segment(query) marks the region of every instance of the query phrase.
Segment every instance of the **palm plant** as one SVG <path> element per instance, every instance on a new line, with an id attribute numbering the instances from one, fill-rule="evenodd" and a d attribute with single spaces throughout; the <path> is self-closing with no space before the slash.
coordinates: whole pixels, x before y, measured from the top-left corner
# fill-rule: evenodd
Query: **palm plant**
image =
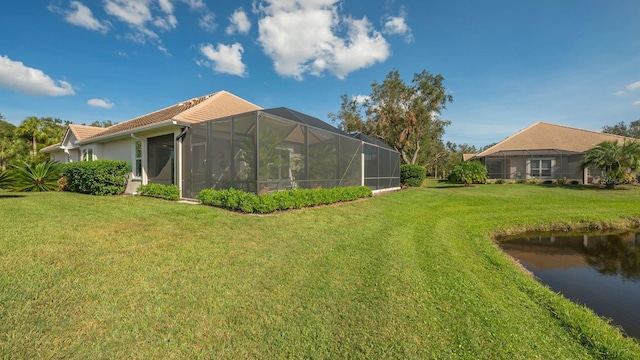
<path id="1" fill-rule="evenodd" d="M 10 185 L 12 177 L 11 176 L 10 172 L 5 170 L 6 171 L 0 171 L 0 189 L 8 189 Z"/>
<path id="2" fill-rule="evenodd" d="M 23 161 L 21 166 L 17 166 L 12 170 L 13 178 L 11 182 L 11 189 L 15 191 L 26 192 L 31 192 L 52 191 L 58 189 L 58 180 L 61 176 L 61 164 L 55 161 L 47 160 L 48 161 L 38 163 L 33 166 L 28 163 Z"/>
<path id="3" fill-rule="evenodd" d="M 580 163 L 580 169 L 599 170 L 602 178 L 605 183 L 607 188 L 614 188 L 616 184 L 621 183 L 625 178 L 625 174 L 630 173 L 634 173 L 640 170 L 640 143 L 633 141 L 626 141 L 621 145 L 616 141 L 604 141 L 586 152 L 585 156 Z"/>

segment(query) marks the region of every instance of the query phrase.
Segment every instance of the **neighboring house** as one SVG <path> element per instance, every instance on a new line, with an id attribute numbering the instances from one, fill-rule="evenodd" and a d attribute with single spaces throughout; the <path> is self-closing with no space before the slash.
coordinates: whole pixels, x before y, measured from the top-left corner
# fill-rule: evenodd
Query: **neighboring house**
<path id="1" fill-rule="evenodd" d="M 583 183 L 590 183 L 594 179 L 587 169 L 580 170 L 579 164 L 587 151 L 603 141 L 635 141 L 636 139 L 615 135 L 541 122 L 537 122 L 478 154 L 471 155 L 467 154 L 463 155 L 464 160 L 478 160 L 487 166 L 489 179 L 526 179 L 535 178 L 546 180 L 565 178 Z"/>
<path id="2" fill-rule="evenodd" d="M 126 192 L 135 193 L 138 185 L 150 183 L 172 184 L 179 185 L 183 198 L 194 198 L 202 188 L 236 188 L 259 193 L 286 189 L 362 185 L 370 186 L 374 190 L 400 187 L 399 171 L 400 153 L 377 140 L 362 136 L 357 139 L 316 118 L 285 108 L 263 109 L 228 92 L 222 91 L 188 101 L 102 129 L 70 124 L 61 143 L 41 150 L 53 159 L 63 162 L 102 159 L 126 160 L 132 165 Z"/>

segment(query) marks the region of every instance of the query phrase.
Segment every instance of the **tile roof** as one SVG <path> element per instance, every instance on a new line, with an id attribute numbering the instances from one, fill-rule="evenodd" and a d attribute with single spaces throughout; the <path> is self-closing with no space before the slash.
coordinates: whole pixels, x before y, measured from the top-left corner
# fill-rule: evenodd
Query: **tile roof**
<path id="1" fill-rule="evenodd" d="M 475 155 L 476 158 L 486 156 L 503 151 L 536 150 L 556 150 L 580 153 L 584 153 L 589 149 L 602 142 L 615 140 L 619 141 L 632 140 L 637 140 L 631 138 L 599 132 L 575 128 L 542 122 L 538 122 L 530 126 L 509 137 L 495 145 Z"/>
<path id="2" fill-rule="evenodd" d="M 65 137 L 69 131 L 73 134 L 78 141 L 94 136 L 104 131 L 106 128 L 99 127 L 82 125 L 70 124 L 65 132 Z M 45 153 L 54 152 L 61 149 L 62 142 L 60 142 L 41 149 L 40 152 Z M 62 140 L 64 142 L 64 136 Z"/>
<path id="3" fill-rule="evenodd" d="M 166 122 L 175 121 L 191 124 L 261 109 L 260 107 L 225 91 L 220 91 L 215 93 L 181 102 L 163 109 L 125 121 L 107 128 L 101 132 L 88 137 L 83 140 L 97 140 L 106 136 L 129 132 L 136 129 Z"/>
<path id="4" fill-rule="evenodd" d="M 85 139 L 96 135 L 106 130 L 106 128 L 92 126 L 80 125 L 70 124 L 69 127 L 70 130 L 74 135 L 78 141 L 84 140 Z"/>

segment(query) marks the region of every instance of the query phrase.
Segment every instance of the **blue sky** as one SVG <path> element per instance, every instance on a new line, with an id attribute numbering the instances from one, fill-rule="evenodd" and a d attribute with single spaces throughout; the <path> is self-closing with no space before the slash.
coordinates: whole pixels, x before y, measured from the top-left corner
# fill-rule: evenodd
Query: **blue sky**
<path id="1" fill-rule="evenodd" d="M 8 0 L 0 2 L 0 113 L 15 125 L 28 116 L 50 116 L 85 124 L 98 120 L 123 121 L 185 100 L 224 89 L 265 108 L 284 106 L 327 120 L 327 113 L 339 110 L 341 94 L 352 96 L 368 94 L 373 80 L 381 81 L 395 67 L 408 82 L 414 73 L 424 70 L 444 75 L 446 88 L 455 98 L 441 116 L 452 121 L 443 139 L 480 146 L 496 142 L 539 120 L 598 131 L 603 126 L 640 119 L 640 0 L 522 0 L 444 1 L 410 0 L 367 1 L 306 0 L 238 1 L 188 0 Z"/>

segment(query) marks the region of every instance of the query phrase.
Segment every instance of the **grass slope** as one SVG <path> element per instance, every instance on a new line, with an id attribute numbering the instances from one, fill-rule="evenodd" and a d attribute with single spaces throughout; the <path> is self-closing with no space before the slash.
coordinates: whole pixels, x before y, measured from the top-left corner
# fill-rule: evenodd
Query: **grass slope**
<path id="1" fill-rule="evenodd" d="M 447 186 L 407 190 L 363 201 L 265 216 L 243 215 L 209 207 L 188 205 L 140 197 L 96 197 L 67 193 L 28 194 L 16 198 L 0 192 L 0 358 L 25 358 L 487 358 L 529 359 L 538 358 L 640 358 L 640 346 L 586 309 L 573 304 L 535 282 L 499 251 L 490 238 L 493 233 L 528 228 L 629 225 L 640 219 L 640 190 L 599 191 L 580 188 L 515 185 L 491 185 L 465 188 Z"/>

